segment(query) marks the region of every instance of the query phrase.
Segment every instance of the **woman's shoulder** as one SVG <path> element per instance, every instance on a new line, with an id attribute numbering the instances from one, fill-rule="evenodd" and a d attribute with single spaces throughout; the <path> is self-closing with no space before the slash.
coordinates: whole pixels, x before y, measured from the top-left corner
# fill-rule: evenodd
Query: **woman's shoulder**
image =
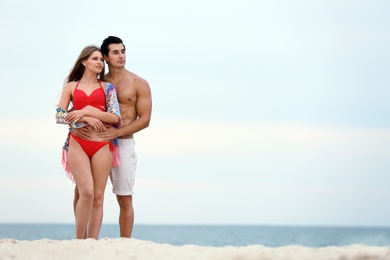
<path id="1" fill-rule="evenodd" d="M 65 84 L 64 89 L 65 90 L 74 90 L 74 89 L 76 86 L 77 82 L 69 82 Z"/>

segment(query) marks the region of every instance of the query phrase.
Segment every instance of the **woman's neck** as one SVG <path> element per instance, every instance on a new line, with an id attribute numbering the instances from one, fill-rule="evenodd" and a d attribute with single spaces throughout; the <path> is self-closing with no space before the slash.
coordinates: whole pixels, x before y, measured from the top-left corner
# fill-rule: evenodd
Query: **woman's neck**
<path id="1" fill-rule="evenodd" d="M 84 74 L 80 80 L 80 83 L 89 84 L 93 84 L 98 82 L 97 75 L 92 75 L 88 73 L 84 73 Z"/>

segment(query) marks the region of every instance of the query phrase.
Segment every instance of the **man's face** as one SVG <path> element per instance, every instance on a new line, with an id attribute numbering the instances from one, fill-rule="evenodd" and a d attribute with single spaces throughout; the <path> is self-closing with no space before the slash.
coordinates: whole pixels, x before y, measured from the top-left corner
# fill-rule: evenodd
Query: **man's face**
<path id="1" fill-rule="evenodd" d="M 106 62 L 111 66 L 116 67 L 124 67 L 126 62 L 126 56 L 125 49 L 123 45 L 124 44 L 110 44 L 109 47 L 108 58 L 106 55 L 105 58 Z"/>

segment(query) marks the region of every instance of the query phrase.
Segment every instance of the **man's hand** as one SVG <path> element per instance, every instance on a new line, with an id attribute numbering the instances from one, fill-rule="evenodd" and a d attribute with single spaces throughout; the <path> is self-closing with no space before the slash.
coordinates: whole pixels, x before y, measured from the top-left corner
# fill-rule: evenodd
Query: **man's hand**
<path id="1" fill-rule="evenodd" d="M 72 128 L 72 133 L 78 137 L 79 137 L 83 139 L 88 140 L 90 137 L 91 133 L 91 129 L 87 128 L 89 127 L 86 127 L 82 128 Z"/>
<path id="2" fill-rule="evenodd" d="M 112 126 L 108 125 L 106 125 L 107 127 L 106 129 L 97 133 L 97 134 L 100 138 L 108 140 L 112 140 L 118 137 L 119 135 L 119 130 L 116 128 Z"/>

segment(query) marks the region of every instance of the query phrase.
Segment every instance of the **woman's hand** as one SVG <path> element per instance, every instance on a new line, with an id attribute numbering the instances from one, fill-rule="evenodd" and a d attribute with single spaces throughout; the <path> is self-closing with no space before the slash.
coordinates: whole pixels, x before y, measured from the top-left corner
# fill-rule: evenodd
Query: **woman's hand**
<path id="1" fill-rule="evenodd" d="M 83 110 L 75 110 L 70 112 L 66 115 L 65 120 L 68 122 L 75 122 L 75 121 L 80 119 L 85 116 L 85 114 Z"/>
<path id="2" fill-rule="evenodd" d="M 83 121 L 87 123 L 91 126 L 98 132 L 104 131 L 106 128 L 105 124 L 101 121 L 98 119 L 91 117 L 85 116 L 83 119 Z"/>

